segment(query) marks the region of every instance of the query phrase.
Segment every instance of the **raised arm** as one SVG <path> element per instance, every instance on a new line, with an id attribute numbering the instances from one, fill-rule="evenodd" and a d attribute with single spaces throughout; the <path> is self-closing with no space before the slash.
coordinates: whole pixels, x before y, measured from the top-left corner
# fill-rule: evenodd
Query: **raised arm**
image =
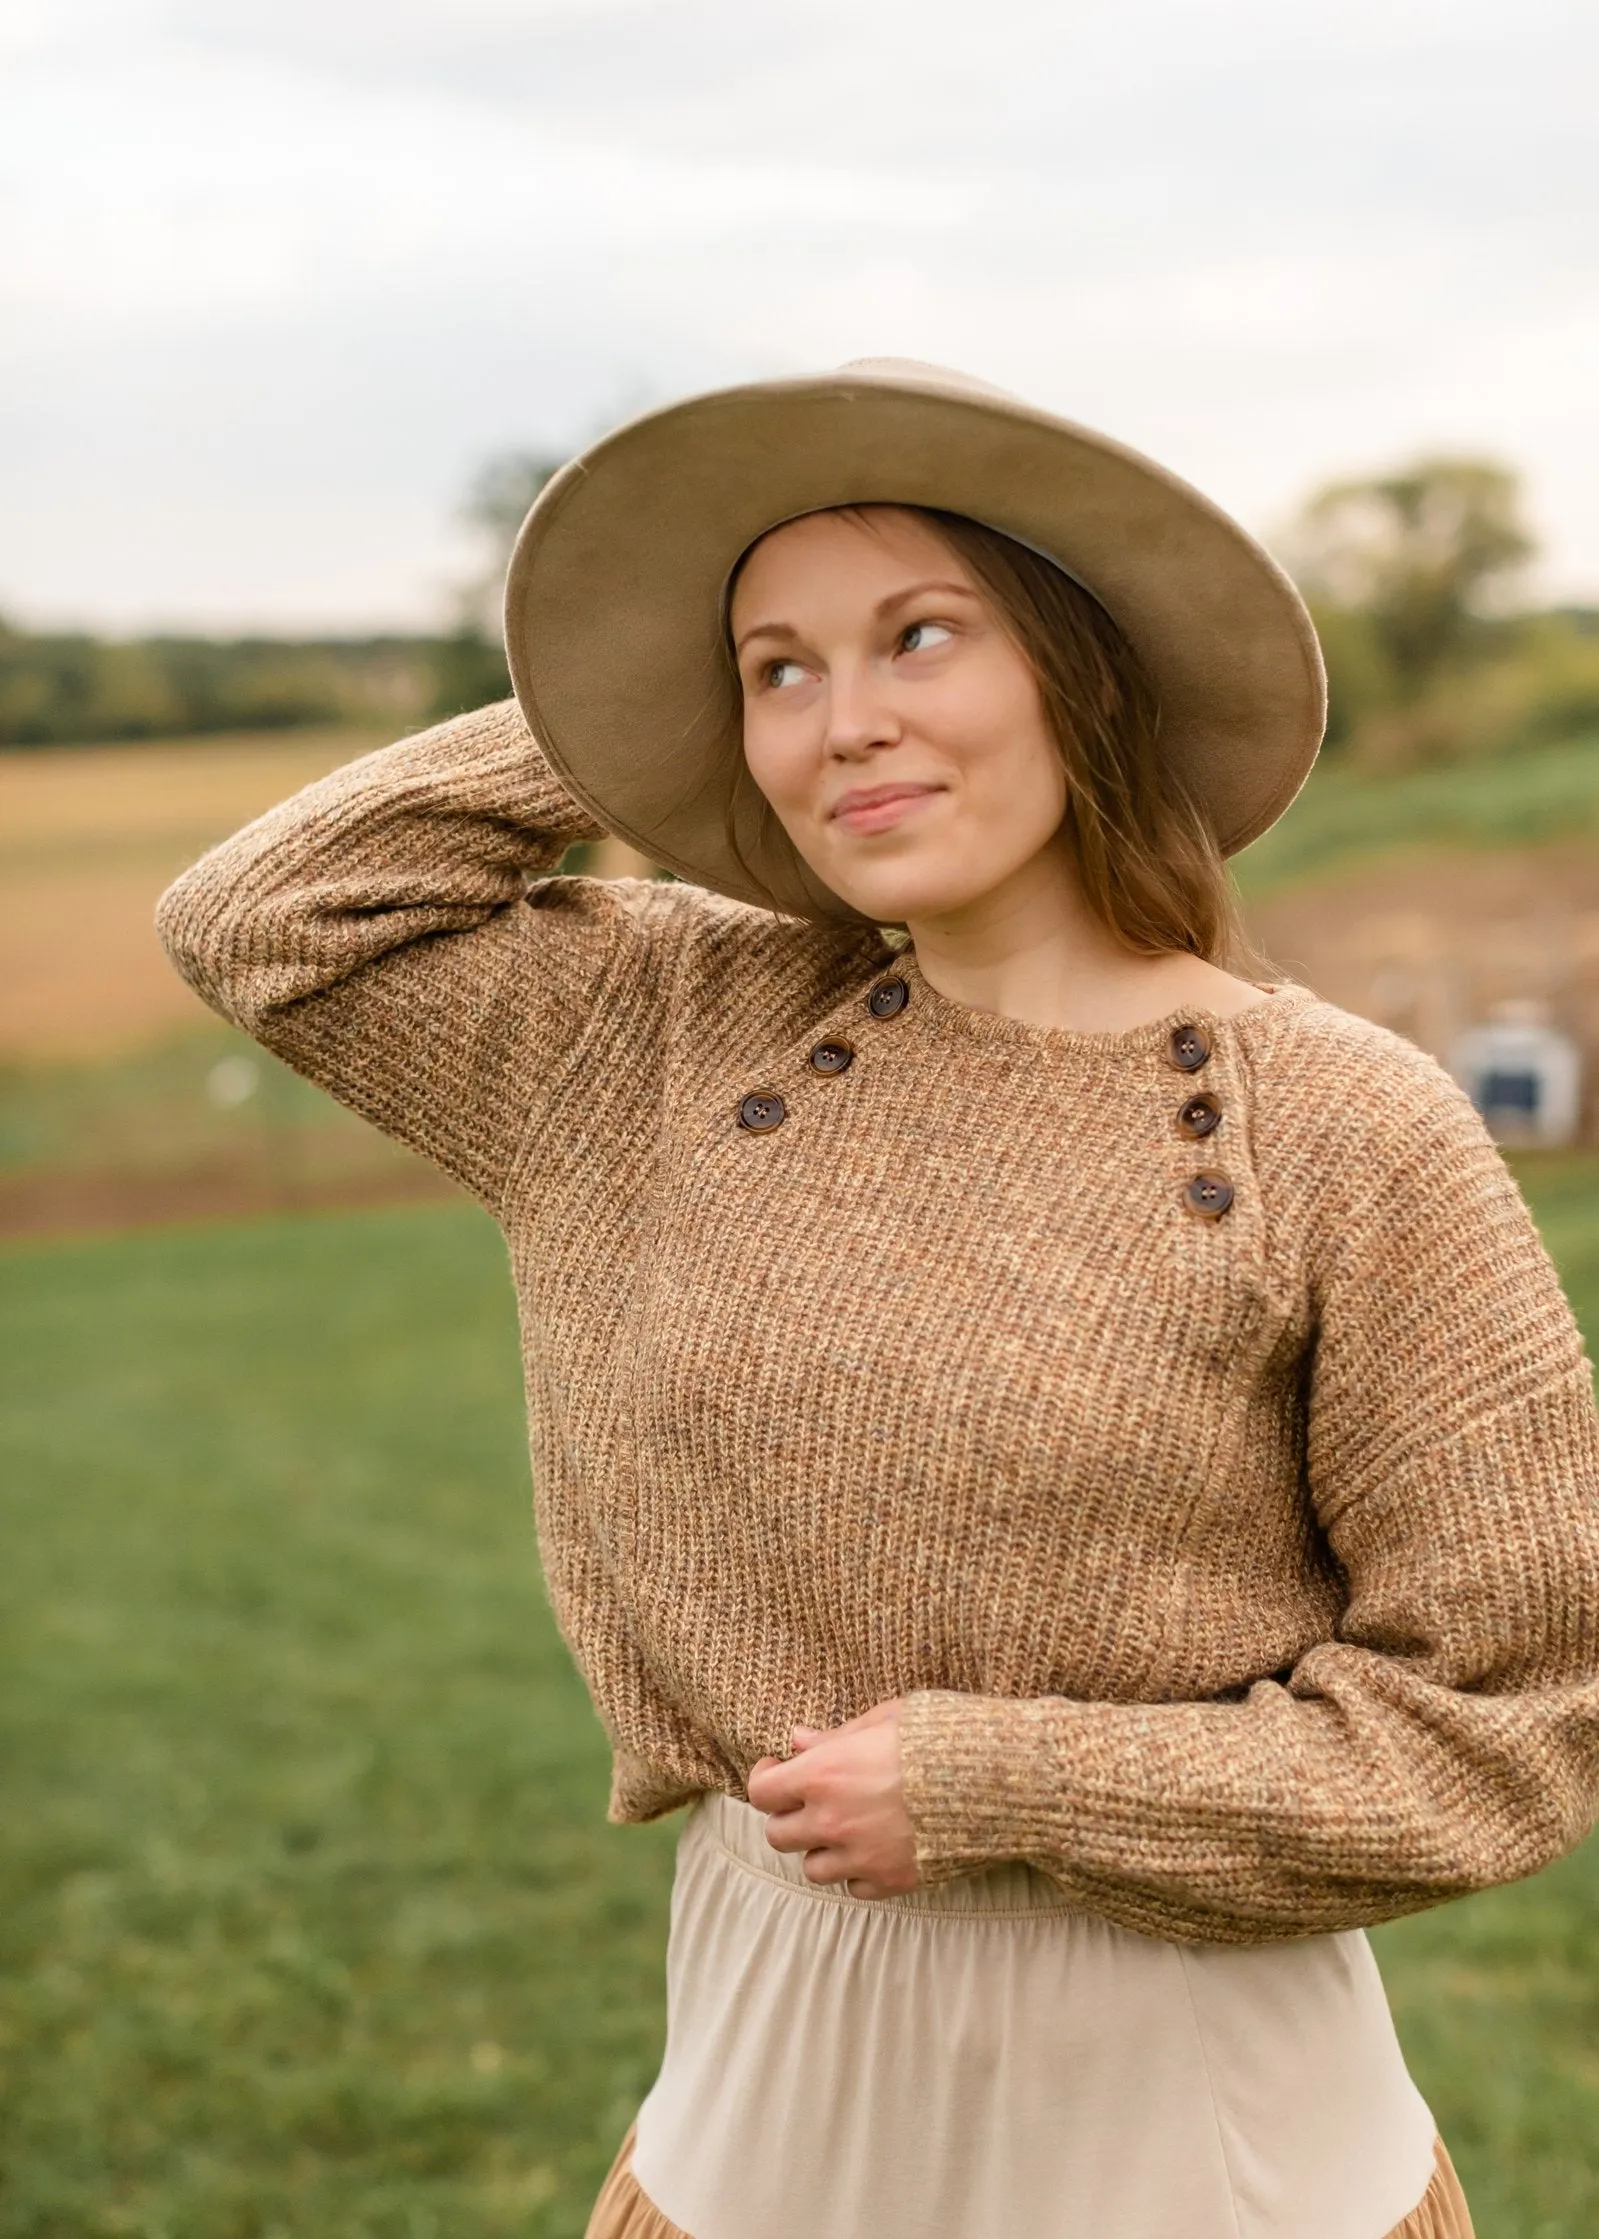
<path id="1" fill-rule="evenodd" d="M 1442 1083 L 1396 1161 L 1331 1247 L 1320 1275 L 1320 1327 L 1309 1392 L 1308 1493 L 1347 1579 L 1348 1602 L 1335 1639 L 1311 1646 L 1285 1678 L 1261 1678 L 1240 1701 L 1135 1705 L 918 1694 L 907 1699 L 903 1730 L 905 1782 L 923 1879 L 939 1879 L 1001 1856 L 1029 1856 L 1093 1909 L 1137 1930 L 1187 1941 L 1256 1942 L 1369 1924 L 1534 1872 L 1577 1843 L 1599 1814 L 1599 1439 L 1589 1367 L 1567 1304 L 1519 1193 L 1467 1101 Z"/>
<path id="2" fill-rule="evenodd" d="M 538 1097 L 574 1058 L 613 975 L 643 962 L 649 920 L 666 905 L 668 890 L 643 882 L 555 881 L 558 907 L 528 907 L 528 882 L 555 868 L 569 844 L 600 832 L 557 783 L 511 700 L 461 717 L 355 761 L 301 791 L 205 855 L 161 896 L 156 923 L 175 966 L 207 1003 L 370 1120 L 443 1166 L 493 1208 Z"/>

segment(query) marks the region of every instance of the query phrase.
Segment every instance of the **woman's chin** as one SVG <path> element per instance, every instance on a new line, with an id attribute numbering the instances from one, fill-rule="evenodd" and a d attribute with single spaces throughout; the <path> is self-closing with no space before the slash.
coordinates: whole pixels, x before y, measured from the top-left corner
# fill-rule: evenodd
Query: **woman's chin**
<path id="1" fill-rule="evenodd" d="M 935 918 L 968 906 L 987 890 L 987 882 L 956 874 L 948 867 L 908 862 L 875 864 L 833 864 L 820 874 L 835 891 L 856 910 L 881 925 L 900 925 Z"/>

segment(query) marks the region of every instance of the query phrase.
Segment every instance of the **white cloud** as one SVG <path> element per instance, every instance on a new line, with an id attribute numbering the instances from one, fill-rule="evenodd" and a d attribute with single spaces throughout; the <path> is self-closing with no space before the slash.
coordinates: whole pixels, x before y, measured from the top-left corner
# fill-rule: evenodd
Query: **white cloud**
<path id="1" fill-rule="evenodd" d="M 0 608 L 134 623 L 426 619 L 450 565 L 450 505 L 477 458 L 502 443 L 577 441 L 611 410 L 701 384 L 888 351 L 959 362 L 1150 448 L 1265 528 L 1310 480 L 1432 442 L 1482 445 L 1525 466 L 1550 544 L 1549 583 L 1599 593 L 1599 470 L 1591 437 L 1594 185 L 1588 105 L 1599 20 L 1563 0 L 1527 0 L 1513 20 L 1486 0 L 1124 1 L 1113 11 L 1072 0 L 998 0 L 980 14 L 953 1 L 732 0 L 244 0 L 14 0 L 3 32 L 10 114 L 0 139 L 0 376 L 7 386 Z"/>

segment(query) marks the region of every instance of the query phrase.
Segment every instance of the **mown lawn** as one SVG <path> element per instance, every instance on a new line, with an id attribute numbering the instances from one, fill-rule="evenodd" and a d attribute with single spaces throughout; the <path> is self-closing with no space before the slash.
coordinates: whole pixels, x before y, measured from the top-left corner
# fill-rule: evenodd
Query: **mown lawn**
<path id="1" fill-rule="evenodd" d="M 497 1232 L 469 1208 L 293 1220 L 12 1252 L 0 1259 L 6 1555 L 0 1578 L 6 1804 L 0 1916 L 6 2239 L 323 2239 L 460 2239 L 581 2233 L 590 2197 L 658 2057 L 660 1953 L 672 1831 L 607 1829 L 603 1742 L 544 1606 L 533 1557 L 511 1301 Z"/>
<path id="2" fill-rule="evenodd" d="M 498 1235 L 470 1208 L 440 1206 L 53 1245 L 0 1255 L 0 1483 L 6 1508 L 0 1610 L 7 1801 L 0 1841 L 0 2096 L 7 2111 L 2 2239 L 551 2239 L 581 2232 L 595 2184 L 659 2056 L 661 1955 L 673 1828 L 607 1829 L 603 1743 L 544 1606 L 533 1559 L 510 1294 Z M 1590 2239 L 1599 2228 L 1599 1845 L 1533 1882 L 1382 1931 L 1378 1941 L 1409 2051 L 1472 2189 L 1482 2239 Z M 1599 1166 L 1573 1159 L 1527 1169 L 1528 1185 L 1589 1327 L 1599 1327 Z"/>

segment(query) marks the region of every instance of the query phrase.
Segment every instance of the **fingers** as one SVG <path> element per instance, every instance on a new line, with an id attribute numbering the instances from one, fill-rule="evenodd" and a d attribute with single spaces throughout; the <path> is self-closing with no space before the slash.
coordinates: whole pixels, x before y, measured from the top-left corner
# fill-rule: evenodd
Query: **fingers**
<path id="1" fill-rule="evenodd" d="M 750 1803 L 766 1819 L 765 1840 L 774 1851 L 805 1854 L 807 1878 L 827 1883 L 860 1877 L 862 1888 L 886 1894 L 884 1832 L 900 1848 L 907 1847 L 909 1830 L 895 1824 L 903 1815 L 900 1788 L 898 1729 L 902 1705 L 897 1699 L 876 1705 L 859 1717 L 829 1730 L 800 1725 L 791 1729 L 791 1757 L 764 1756 L 750 1769 L 745 1788 Z M 861 1870 L 876 1865 L 877 1877 Z M 903 1886 L 914 1884 L 914 1871 Z"/>
<path id="2" fill-rule="evenodd" d="M 846 1894 L 861 1901 L 881 1900 L 900 1893 L 912 1884 L 905 1882 L 895 1885 L 878 1881 L 846 1847 L 822 1846 L 807 1851 L 802 1870 L 807 1881 L 818 1886 L 843 1885 Z"/>
<path id="3" fill-rule="evenodd" d="M 919 1885 L 914 1862 L 900 1863 L 880 1858 L 863 1858 L 847 1847 L 823 1847 L 807 1852 L 803 1868 L 806 1879 L 815 1884 L 843 1884 L 848 1895 L 858 1899 L 879 1901 L 909 1893 Z"/>
<path id="4" fill-rule="evenodd" d="M 791 1733 L 792 1758 L 763 1758 L 751 1766 L 745 1790 L 756 1809 L 769 1816 L 802 1809 L 820 1783 L 836 1777 L 841 1767 L 853 1767 L 861 1761 L 852 1745 L 858 1735 L 880 1731 L 884 1725 L 898 1729 L 901 1702 L 880 1702 L 840 1726 L 793 1726 Z M 823 1744 L 834 1744 L 823 1763 L 810 1761 Z M 883 1744 L 873 1744 L 868 1758 L 880 1758 Z"/>
<path id="5" fill-rule="evenodd" d="M 750 1771 L 746 1784 L 749 1801 L 758 1810 L 767 1814 L 793 1812 L 803 1804 L 805 1797 L 805 1765 L 802 1757 L 785 1760 L 763 1758 Z"/>
<path id="6" fill-rule="evenodd" d="M 817 1781 L 817 1770 L 807 1753 L 834 1735 L 817 1729 L 796 1728 L 796 1755 L 786 1759 L 763 1757 L 751 1769 L 746 1782 L 746 1792 L 753 1807 L 770 1817 L 796 1814 L 804 1808 Z"/>
<path id="7" fill-rule="evenodd" d="M 820 1843 L 820 1833 L 811 1815 L 801 1809 L 767 1818 L 764 1838 L 771 1848 L 784 1852 L 808 1852 Z"/>
<path id="8" fill-rule="evenodd" d="M 792 1756 L 786 1759 L 764 1756 L 752 1767 L 746 1785 L 749 1800 L 756 1808 L 769 1813 L 797 1807 L 804 1797 L 804 1776 L 794 1771 L 799 1759 L 820 1744 L 836 1737 L 845 1728 L 823 1729 L 797 1725 L 791 1732 Z M 789 1774 L 789 1779 L 776 1777 Z"/>

